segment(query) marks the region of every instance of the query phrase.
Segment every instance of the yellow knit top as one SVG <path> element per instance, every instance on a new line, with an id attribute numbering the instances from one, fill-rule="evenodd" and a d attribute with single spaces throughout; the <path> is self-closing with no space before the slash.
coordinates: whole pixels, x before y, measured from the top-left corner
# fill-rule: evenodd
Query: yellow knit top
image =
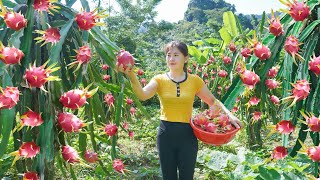
<path id="1" fill-rule="evenodd" d="M 192 115 L 193 104 L 195 96 L 202 88 L 204 86 L 204 82 L 199 76 L 191 74 L 187 74 L 186 78 L 180 82 L 176 82 L 170 79 L 167 74 L 161 74 L 156 76 L 152 78 L 158 83 L 157 93 L 159 97 L 161 109 L 160 107 L 160 119 L 165 121 L 176 122 L 189 123 L 190 119 Z"/>

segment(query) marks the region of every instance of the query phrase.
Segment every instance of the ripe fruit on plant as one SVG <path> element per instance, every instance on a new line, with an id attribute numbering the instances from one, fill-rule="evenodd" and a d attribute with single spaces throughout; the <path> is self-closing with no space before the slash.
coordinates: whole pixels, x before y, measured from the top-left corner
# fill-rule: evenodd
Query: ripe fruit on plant
<path id="1" fill-rule="evenodd" d="M 307 153 L 307 155 L 313 160 L 311 161 L 318 162 L 320 161 L 320 146 L 313 146 L 315 147 L 308 148 Z"/>
<path id="2" fill-rule="evenodd" d="M 260 82 L 260 77 L 252 71 L 246 70 L 245 69 L 242 73 L 241 75 L 240 73 L 240 78 L 243 83 L 249 87 L 249 89 L 253 89 L 254 88 L 256 84 Z"/>
<path id="3" fill-rule="evenodd" d="M 287 148 L 286 148 L 283 146 L 277 146 L 273 151 L 271 157 L 273 159 L 279 160 L 284 158 L 288 155 L 288 151 Z"/>
<path id="4" fill-rule="evenodd" d="M 246 58 L 247 58 L 252 55 L 250 54 L 252 53 L 250 48 L 246 47 L 247 48 L 243 48 L 241 51 L 241 55 Z"/>
<path id="5" fill-rule="evenodd" d="M 310 130 L 310 131 L 315 132 L 320 132 L 320 117 L 318 118 L 311 113 L 310 114 L 309 116 L 302 111 L 300 111 L 302 116 L 306 119 L 306 122 L 305 122 L 308 126 Z"/>
<path id="6" fill-rule="evenodd" d="M 97 153 L 92 151 L 86 150 L 84 154 L 84 158 L 86 161 L 90 163 L 94 163 L 99 160 L 98 155 Z"/>
<path id="7" fill-rule="evenodd" d="M 78 54 L 76 54 L 76 61 L 75 61 L 67 65 L 71 67 L 72 67 L 78 64 L 78 65 L 74 71 L 74 72 L 78 70 L 80 69 L 78 68 L 80 68 L 82 64 L 87 64 L 91 59 L 92 54 L 91 51 L 90 47 L 86 45 L 83 46 L 78 49 L 80 50 L 76 50 L 74 51 Z"/>
<path id="8" fill-rule="evenodd" d="M 277 36 L 275 37 L 279 36 L 283 34 L 283 28 L 281 23 L 279 17 L 275 17 L 273 10 L 271 14 L 272 14 L 272 16 L 270 20 L 269 19 L 270 26 L 269 24 L 269 29 L 270 33 L 271 33 L 275 36 Z"/>
<path id="9" fill-rule="evenodd" d="M 104 75 L 103 76 L 103 80 L 108 81 L 111 77 L 112 76 L 106 74 Z"/>
<path id="10" fill-rule="evenodd" d="M 278 105 L 280 101 L 278 97 L 274 95 L 272 95 L 271 94 L 270 99 L 272 103 L 277 105 L 277 103 Z"/>
<path id="11" fill-rule="evenodd" d="M 43 86 L 46 82 L 51 81 L 58 81 L 61 79 L 57 76 L 50 76 L 49 74 L 61 68 L 59 67 L 53 68 L 56 64 L 57 63 L 52 64 L 47 68 L 45 70 L 45 67 L 49 61 L 48 61 L 39 67 L 36 67 L 35 64 L 32 66 L 30 65 L 29 69 L 26 69 L 24 77 L 26 80 L 30 88 L 35 87 L 40 88 L 45 91 L 46 91 Z"/>
<path id="12" fill-rule="evenodd" d="M 271 90 L 274 89 L 278 88 L 280 84 L 279 82 L 273 79 L 267 79 L 265 82 L 265 86 L 266 84 L 267 88 Z"/>
<path id="13" fill-rule="evenodd" d="M 92 90 L 88 92 L 88 90 L 91 85 L 90 85 L 83 90 L 81 89 L 77 89 L 71 90 L 65 93 L 61 96 L 59 100 L 63 105 L 64 107 L 72 109 L 72 110 L 77 109 L 82 106 L 86 103 L 86 99 L 91 97 L 92 96 L 97 92 L 98 88 Z"/>
<path id="14" fill-rule="evenodd" d="M 293 0 L 293 2 L 292 2 L 289 0 L 281 0 L 279 1 L 285 5 L 286 5 L 290 8 L 288 12 L 292 18 L 296 21 L 302 21 L 306 19 L 310 14 L 310 7 L 308 6 L 303 2 L 297 2 L 297 0 Z"/>
<path id="15" fill-rule="evenodd" d="M 228 75 L 227 71 L 223 70 L 219 70 L 218 72 L 218 76 L 222 78 L 224 78 L 228 76 Z"/>
<path id="16" fill-rule="evenodd" d="M 24 56 L 24 53 L 20 50 L 14 47 L 7 47 L 3 46 L 2 42 L 0 42 L 0 60 L 4 62 L 4 63 L 8 65 L 11 64 L 15 64 L 19 63 L 19 65 L 21 60 Z"/>
<path id="17" fill-rule="evenodd" d="M 121 159 L 117 159 L 113 160 L 113 161 L 112 165 L 114 170 L 120 173 L 124 173 L 124 165 Z"/>
<path id="18" fill-rule="evenodd" d="M 15 129 L 19 130 L 18 131 L 22 129 L 24 126 L 28 126 L 32 128 L 36 126 L 39 126 L 44 122 L 41 116 L 41 114 L 35 112 L 29 109 L 29 110 L 22 115 L 20 116 L 21 120 L 21 121 L 17 126 Z"/>
<path id="19" fill-rule="evenodd" d="M 318 76 L 320 75 L 320 56 L 316 57 L 315 54 L 311 59 L 311 61 L 309 61 L 309 70 L 313 72 Z"/>
<path id="20" fill-rule="evenodd" d="M 260 99 L 255 96 L 253 97 L 251 97 L 248 103 L 249 106 L 253 106 L 257 105 L 260 101 Z"/>
<path id="21" fill-rule="evenodd" d="M 231 58 L 227 56 L 223 56 L 223 60 L 224 64 L 229 64 L 233 61 L 232 60 Z"/>
<path id="22" fill-rule="evenodd" d="M 48 12 L 52 14 L 50 11 L 51 10 L 57 12 L 57 9 L 59 9 L 59 7 L 52 4 L 52 3 L 58 1 L 56 0 L 34 0 L 34 2 L 33 6 L 36 11 L 40 12 L 44 11 Z"/>
<path id="23" fill-rule="evenodd" d="M 266 46 L 259 42 L 257 43 L 255 43 L 254 46 L 254 55 L 260 59 L 261 60 L 265 60 L 270 58 L 271 57 L 271 53 L 270 49 Z"/>
<path id="24" fill-rule="evenodd" d="M 278 72 L 280 68 L 280 66 L 274 66 L 270 69 L 269 70 L 267 74 L 267 76 L 271 78 L 275 78 L 276 77 Z"/>
<path id="25" fill-rule="evenodd" d="M 6 10 L 3 10 L 4 16 L 4 20 L 8 28 L 12 29 L 16 31 L 20 30 L 22 28 L 26 27 L 28 22 L 21 13 L 11 12 L 6 12 Z"/>
<path id="26" fill-rule="evenodd" d="M 145 73 L 144 72 L 142 69 L 139 69 L 137 72 L 138 75 L 141 76 Z"/>
<path id="27" fill-rule="evenodd" d="M 35 43 L 41 43 L 43 40 L 43 44 L 41 46 L 45 45 L 46 43 L 50 43 L 55 44 L 60 41 L 61 36 L 59 30 L 57 28 L 53 28 L 52 27 L 48 28 L 48 29 L 44 31 L 40 30 L 36 30 L 37 34 L 38 33 L 43 35 L 39 37 L 37 37 L 34 39 L 38 42 Z"/>
<path id="28" fill-rule="evenodd" d="M 103 25 L 105 23 L 100 22 L 96 22 L 98 18 L 102 18 L 108 16 L 104 14 L 97 15 L 99 14 L 95 14 L 95 13 L 98 9 L 98 8 L 91 12 L 86 12 L 84 11 L 76 15 L 76 19 L 75 17 L 76 22 L 81 30 L 90 30 L 92 27 L 97 26 Z"/>
<path id="29" fill-rule="evenodd" d="M 72 147 L 67 145 L 66 146 L 62 146 L 61 152 L 64 160 L 68 162 L 68 163 L 75 164 L 73 163 L 78 163 L 80 162 L 79 158 L 80 159 L 78 154 L 76 150 Z"/>
<path id="30" fill-rule="evenodd" d="M 3 90 L 0 86 L 0 109 L 10 109 L 14 107 L 17 103 L 19 101 L 19 97 L 20 93 L 17 87 L 7 87 L 4 89 Z"/>
<path id="31" fill-rule="evenodd" d="M 231 41 L 229 45 L 229 49 L 231 52 L 235 52 L 236 51 L 236 47 L 234 43 L 232 42 Z"/>
<path id="32" fill-rule="evenodd" d="M 118 129 L 116 125 L 111 123 L 109 124 L 107 124 L 104 129 L 105 134 L 106 134 L 111 137 L 112 136 L 116 134 Z"/>
<path id="33" fill-rule="evenodd" d="M 12 164 L 12 165 L 16 164 L 14 163 L 21 158 L 33 158 L 38 154 L 40 153 L 40 147 L 36 144 L 33 142 L 24 142 L 17 151 L 10 153 L 10 155 L 14 155 L 15 157 Z"/>
<path id="34" fill-rule="evenodd" d="M 299 45 L 301 44 L 296 37 L 291 35 L 292 36 L 288 36 L 285 42 L 284 47 L 284 48 L 288 54 L 290 54 L 293 58 L 295 63 L 295 56 L 296 56 L 300 59 L 304 59 L 298 54 L 299 48 L 300 50 Z"/>
<path id="35" fill-rule="evenodd" d="M 104 101 L 110 108 L 110 106 L 114 106 L 114 98 L 112 94 L 110 93 L 109 93 L 105 95 L 104 97 Z"/>
<path id="36" fill-rule="evenodd" d="M 295 126 L 293 125 L 291 121 L 287 120 L 281 120 L 280 122 L 276 124 L 276 128 L 275 128 L 279 133 L 284 134 L 288 134 L 294 131 L 295 130 Z"/>
<path id="37" fill-rule="evenodd" d="M 39 176 L 38 176 L 37 172 L 27 172 L 23 174 L 23 180 L 39 180 Z"/>
<path id="38" fill-rule="evenodd" d="M 147 82 L 145 78 L 141 78 L 140 81 L 140 82 L 143 86 L 147 86 L 146 85 Z"/>
<path id="39" fill-rule="evenodd" d="M 126 100 L 126 104 L 128 105 L 132 105 L 133 101 L 132 99 L 128 98 Z"/>
<path id="40" fill-rule="evenodd" d="M 126 69 L 129 67 L 130 69 L 134 66 L 135 62 L 134 58 L 133 57 L 128 51 L 122 50 L 121 50 L 116 57 L 117 59 L 117 66 L 123 65 L 123 68 Z"/>
<path id="41" fill-rule="evenodd" d="M 283 100 L 287 101 L 293 99 L 292 103 L 287 107 L 289 107 L 293 106 L 296 102 L 307 98 L 310 92 L 310 86 L 307 80 L 303 79 L 304 80 L 299 80 L 295 83 L 297 84 L 292 84 L 293 88 L 292 91 L 292 95 L 281 100 Z"/>
<path id="42" fill-rule="evenodd" d="M 85 125 L 82 121 L 82 120 L 78 118 L 78 117 L 71 113 L 65 112 L 61 112 L 63 113 L 59 113 L 57 117 L 57 121 L 59 125 L 63 130 L 63 131 L 68 132 L 79 132 L 81 128 L 85 126 Z"/>
<path id="43" fill-rule="evenodd" d="M 136 111 L 137 110 L 133 107 L 131 107 L 130 109 L 130 113 L 133 117 L 135 115 Z"/>

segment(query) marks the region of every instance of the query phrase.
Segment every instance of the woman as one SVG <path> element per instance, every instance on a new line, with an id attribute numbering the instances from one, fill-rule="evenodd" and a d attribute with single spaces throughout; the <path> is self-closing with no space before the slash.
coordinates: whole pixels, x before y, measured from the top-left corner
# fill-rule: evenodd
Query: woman
<path id="1" fill-rule="evenodd" d="M 144 88 L 142 88 L 135 73 L 128 68 L 124 70 L 122 65 L 118 66 L 118 70 L 125 73 L 130 79 L 133 90 L 140 100 L 146 100 L 152 97 L 157 93 L 159 97 L 161 106 L 160 125 L 157 136 L 157 146 L 159 154 L 162 173 L 164 180 L 174 180 L 178 179 L 178 171 L 180 180 L 192 180 L 197 156 L 198 146 L 198 142 L 189 123 L 192 113 L 193 104 L 195 96 L 197 96 L 212 108 L 221 108 L 229 117 L 230 121 L 236 128 L 240 128 L 242 124 L 221 102 L 217 100 L 209 90 L 202 79 L 196 75 L 190 74 L 187 73 L 186 69 L 188 61 L 188 50 L 187 45 L 180 41 L 172 41 L 166 45 L 164 50 L 166 55 L 166 60 L 169 72 L 155 76 L 151 80 Z"/>

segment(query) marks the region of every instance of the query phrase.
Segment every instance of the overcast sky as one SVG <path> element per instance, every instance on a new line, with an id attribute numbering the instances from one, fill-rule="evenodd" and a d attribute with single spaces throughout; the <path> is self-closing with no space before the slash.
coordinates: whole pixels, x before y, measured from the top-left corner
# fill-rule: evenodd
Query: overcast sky
<path id="1" fill-rule="evenodd" d="M 275 10 L 277 10 L 280 8 L 286 9 L 286 6 L 285 6 L 278 1 L 280 0 L 224 0 L 227 2 L 235 5 L 237 12 L 235 13 L 250 14 L 262 14 L 263 11 L 266 11 L 266 13 L 270 13 L 271 12 L 271 8 Z M 155 8 L 158 12 L 158 16 L 156 17 L 156 21 L 165 20 L 171 22 L 178 22 L 178 21 L 183 19 L 185 11 L 187 10 L 187 5 L 188 7 L 189 0 L 162 0 L 160 4 Z M 73 7 L 77 9 L 80 9 L 81 5 L 80 0 L 78 0 L 74 6 Z M 109 0 L 110 4 L 112 5 L 116 5 L 115 0 Z"/>

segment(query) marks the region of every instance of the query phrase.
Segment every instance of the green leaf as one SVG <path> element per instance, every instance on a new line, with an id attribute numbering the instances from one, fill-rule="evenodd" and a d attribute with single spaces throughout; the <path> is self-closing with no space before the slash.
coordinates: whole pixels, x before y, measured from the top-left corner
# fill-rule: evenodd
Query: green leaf
<path id="1" fill-rule="evenodd" d="M 228 12 L 223 13 L 223 20 L 225 29 L 227 30 L 232 37 L 232 39 L 238 36 L 238 32 L 236 24 L 236 21 L 234 15 L 231 11 L 226 11 Z M 228 44 L 230 42 L 226 41 L 224 41 Z"/>
<path id="2" fill-rule="evenodd" d="M 263 12 L 260 23 L 259 32 L 261 36 L 263 34 L 265 22 L 266 18 L 265 19 L 266 14 L 264 10 Z"/>
<path id="3" fill-rule="evenodd" d="M 299 39 L 299 42 L 303 42 L 313 31 L 314 33 L 314 29 L 319 23 L 320 25 L 320 20 L 315 20 L 317 21 L 314 21 L 305 28 L 304 29 L 301 33 L 298 39 Z"/>
<path id="4" fill-rule="evenodd" d="M 222 27 L 219 31 L 220 36 L 224 42 L 224 44 L 227 44 L 231 42 L 232 38 L 231 36 L 225 27 Z"/>
<path id="5" fill-rule="evenodd" d="M 1 0 L 3 1 L 3 5 L 9 8 L 14 8 L 17 4 L 13 2 L 10 0 Z"/>
<path id="6" fill-rule="evenodd" d="M 200 50 L 199 50 L 194 46 L 188 46 L 188 51 L 190 55 L 194 57 L 198 60 L 200 60 L 202 54 Z"/>
<path id="7" fill-rule="evenodd" d="M 83 8 L 85 11 L 89 12 L 90 10 L 89 4 L 87 0 L 80 0 Z"/>
<path id="8" fill-rule="evenodd" d="M 259 166 L 259 173 L 261 174 L 258 176 L 265 180 L 279 180 L 281 179 L 281 175 L 274 169 L 273 168 L 269 169 L 265 168 L 261 166 Z"/>

